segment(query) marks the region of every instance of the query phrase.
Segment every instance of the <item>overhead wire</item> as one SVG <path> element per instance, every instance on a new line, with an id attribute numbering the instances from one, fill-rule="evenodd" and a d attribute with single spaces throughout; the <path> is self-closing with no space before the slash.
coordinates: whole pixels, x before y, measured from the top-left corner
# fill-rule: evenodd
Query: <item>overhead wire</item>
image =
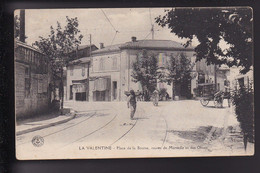
<path id="1" fill-rule="evenodd" d="M 100 9 L 110 24 L 115 31 L 115 34 L 111 42 L 111 46 L 112 45 L 114 41 L 117 34 L 118 32 L 119 34 L 119 31 L 115 29 L 115 28 L 105 13 L 102 9 Z"/>
<path id="2" fill-rule="evenodd" d="M 119 32 L 119 31 L 115 29 L 115 28 L 105 13 L 102 9 L 101 10 L 108 21 L 115 31 L 115 32 Z"/>
<path id="3" fill-rule="evenodd" d="M 117 34 L 117 32 L 116 32 L 112 40 L 111 45 L 112 45 Z"/>

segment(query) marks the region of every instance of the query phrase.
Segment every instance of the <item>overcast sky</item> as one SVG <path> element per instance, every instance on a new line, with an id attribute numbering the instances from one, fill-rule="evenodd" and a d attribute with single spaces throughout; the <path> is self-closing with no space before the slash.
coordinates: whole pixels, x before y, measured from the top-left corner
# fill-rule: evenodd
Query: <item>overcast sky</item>
<path id="1" fill-rule="evenodd" d="M 25 10 L 25 22 L 26 24 L 25 29 L 25 33 L 27 37 L 26 42 L 30 45 L 37 40 L 39 40 L 39 36 L 47 37 L 50 32 L 50 28 L 51 24 L 56 29 L 56 22 L 59 21 L 64 28 L 66 21 L 66 16 L 69 16 L 71 18 L 77 17 L 79 21 L 79 28 L 81 31 L 81 33 L 84 37 L 82 41 L 82 45 L 89 44 L 89 34 L 93 35 L 92 36 L 92 43 L 99 47 L 99 43 L 104 43 L 106 47 L 107 45 L 123 43 L 130 41 L 132 36 L 136 36 L 138 40 L 145 39 L 152 39 L 151 28 L 151 21 L 154 26 L 154 31 L 155 29 L 154 39 L 172 40 L 183 43 L 186 41 L 182 40 L 169 31 L 171 30 L 166 28 L 162 28 L 156 24 L 154 18 L 160 15 L 165 14 L 164 9 L 166 8 L 150 8 L 151 14 L 151 18 L 150 15 L 149 8 L 120 8 L 108 9 L 104 8 L 104 9 L 47 9 Z M 112 41 L 116 32 L 115 32 L 114 28 L 119 31 L 114 40 L 112 44 Z M 102 10 L 103 10 L 106 15 L 114 27 L 113 28 L 103 13 Z"/>

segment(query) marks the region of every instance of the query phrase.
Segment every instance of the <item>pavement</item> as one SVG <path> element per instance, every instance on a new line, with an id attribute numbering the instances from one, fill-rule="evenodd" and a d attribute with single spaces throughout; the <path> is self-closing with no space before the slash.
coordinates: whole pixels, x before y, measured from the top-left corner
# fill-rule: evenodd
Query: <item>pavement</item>
<path id="1" fill-rule="evenodd" d="M 68 122 L 74 118 L 75 118 L 76 114 L 72 112 L 67 114 L 45 120 L 38 121 L 28 120 L 24 123 L 22 123 L 16 126 L 16 134 L 17 136 L 32 132 L 53 126 Z M 58 111 L 57 113 L 59 113 Z"/>
<path id="2" fill-rule="evenodd" d="M 64 104 L 67 108 L 71 108 L 76 111 L 76 116 L 61 116 L 47 120 L 27 123 L 17 126 L 18 132 L 16 143 L 17 159 L 38 159 L 91 158 L 106 158 L 115 157 L 119 158 L 132 157 L 155 157 L 159 155 L 162 157 L 173 156 L 179 157 L 194 156 L 207 156 L 250 155 L 254 152 L 254 144 L 249 144 L 247 153 L 244 152 L 239 126 L 232 108 L 228 108 L 226 102 L 223 108 L 215 108 L 211 102 L 206 108 L 202 106 L 199 101 L 191 100 L 180 100 L 182 101 L 159 102 L 159 106 L 155 106 L 150 102 L 138 102 L 134 121 L 130 119 L 129 111 L 125 102 L 75 102 L 71 101 Z M 85 148 L 93 146 L 109 146 L 117 152 L 109 152 L 109 150 L 98 152 Z M 40 147 L 34 147 L 31 140 L 36 136 L 40 136 L 44 138 L 44 145 Z M 137 148 L 138 152 L 127 152 L 126 148 L 130 147 Z M 146 148 L 154 148 L 149 153 Z M 161 148 L 168 148 L 166 151 Z M 230 129 L 233 131 L 231 135 Z"/>

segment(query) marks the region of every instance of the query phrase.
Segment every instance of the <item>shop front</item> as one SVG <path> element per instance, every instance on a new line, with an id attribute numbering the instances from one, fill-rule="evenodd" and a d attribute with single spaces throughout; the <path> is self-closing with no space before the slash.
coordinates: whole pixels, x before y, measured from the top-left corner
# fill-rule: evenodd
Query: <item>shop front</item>
<path id="1" fill-rule="evenodd" d="M 94 101 L 111 101 L 111 78 L 109 77 L 95 77 L 97 78 L 92 78 L 90 81 L 90 89 L 92 93 L 93 102 Z"/>
<path id="2" fill-rule="evenodd" d="M 70 98 L 77 101 L 89 101 L 89 95 L 88 97 L 89 93 L 88 95 L 89 92 L 88 87 L 88 83 L 87 79 L 83 80 L 79 80 L 75 81 L 77 80 L 72 81 L 73 85 L 71 87 L 71 94 Z"/>

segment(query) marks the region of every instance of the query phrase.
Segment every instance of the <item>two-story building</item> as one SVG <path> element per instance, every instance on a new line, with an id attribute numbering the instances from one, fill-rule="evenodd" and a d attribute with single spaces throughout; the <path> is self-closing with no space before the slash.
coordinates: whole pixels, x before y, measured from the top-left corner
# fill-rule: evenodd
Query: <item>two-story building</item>
<path id="1" fill-rule="evenodd" d="M 140 83 L 134 83 L 131 76 L 132 72 L 132 65 L 136 60 L 141 51 L 145 49 L 150 54 L 157 55 L 159 66 L 163 66 L 167 64 L 167 60 L 172 56 L 178 57 L 182 53 L 193 62 L 195 62 L 194 52 L 193 48 L 186 48 L 179 43 L 169 40 L 137 40 L 136 37 L 132 37 L 132 41 L 121 44 L 113 45 L 105 47 L 102 43 L 100 49 L 96 50 L 91 53 L 91 58 L 82 58 L 75 62 L 75 61 L 70 64 L 67 70 L 67 95 L 70 95 L 69 99 L 74 100 L 104 101 L 121 101 L 126 99 L 125 91 L 132 89 L 141 91 L 142 89 Z M 172 95 L 172 84 L 169 85 L 165 83 L 158 83 L 158 89 L 166 88 L 169 95 Z M 196 86 L 196 79 L 190 82 L 188 89 L 191 94 Z M 181 92 L 178 94 L 184 93 L 188 93 L 186 92 Z"/>
<path id="2" fill-rule="evenodd" d="M 89 68 L 88 67 L 86 60 L 85 62 L 86 58 L 91 56 L 91 52 L 97 50 L 98 48 L 93 44 L 91 45 L 82 45 L 74 49 L 69 55 L 70 60 L 71 60 L 68 66 L 64 68 L 64 79 L 63 77 L 64 85 L 64 96 L 65 100 L 70 100 L 73 98 L 76 100 L 79 100 L 84 101 L 88 100 L 88 95 L 87 97 L 86 92 L 79 92 L 83 89 L 79 89 L 80 86 L 83 86 L 81 85 L 77 85 L 77 80 L 85 79 L 86 78 L 85 73 L 86 75 L 85 69 Z M 76 95 L 73 97 L 72 88 L 70 88 L 74 83 L 74 89 L 76 89 L 74 93 Z M 67 73 L 67 68 L 74 69 L 69 72 L 71 73 Z M 83 72 L 78 72 L 76 71 L 80 71 L 83 70 Z M 82 63 L 84 67 L 80 67 L 82 66 Z M 76 74 L 73 74 L 73 70 L 74 72 Z"/>

